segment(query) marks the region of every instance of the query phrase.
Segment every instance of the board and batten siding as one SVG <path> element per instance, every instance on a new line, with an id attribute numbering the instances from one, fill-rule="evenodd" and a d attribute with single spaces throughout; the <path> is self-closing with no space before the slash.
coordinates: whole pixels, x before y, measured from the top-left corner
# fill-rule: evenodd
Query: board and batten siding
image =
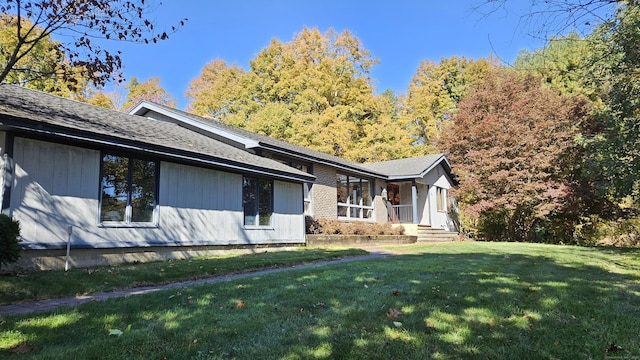
<path id="1" fill-rule="evenodd" d="M 68 226 L 73 227 L 72 243 L 73 247 L 103 248 L 196 245 L 230 245 L 284 243 L 304 243 L 304 225 L 302 184 L 274 180 L 274 210 L 272 227 L 268 229 L 245 229 L 243 222 L 244 216 L 242 206 L 242 175 L 162 161 L 160 167 L 157 226 L 124 226 L 120 227 L 100 226 L 99 221 L 100 151 L 37 140 L 16 137 L 14 143 L 15 174 L 11 194 L 11 215 L 21 223 L 23 246 L 27 248 L 60 248 L 66 246 Z"/>
<path id="2" fill-rule="evenodd" d="M 427 205 L 431 214 L 431 226 L 435 228 L 442 228 L 448 231 L 454 231 L 453 226 L 449 218 L 449 215 L 447 211 L 437 211 L 437 191 L 436 187 L 444 188 L 448 192 L 450 191 L 451 185 L 446 175 L 446 171 L 442 168 L 442 164 L 438 166 L 427 174 L 424 179 L 426 183 L 431 184 L 428 191 L 429 195 L 429 200 Z"/>

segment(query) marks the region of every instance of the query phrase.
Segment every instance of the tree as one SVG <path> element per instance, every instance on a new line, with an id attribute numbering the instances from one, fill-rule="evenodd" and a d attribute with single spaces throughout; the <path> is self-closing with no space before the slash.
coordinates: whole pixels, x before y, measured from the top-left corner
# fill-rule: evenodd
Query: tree
<path id="1" fill-rule="evenodd" d="M 101 91 L 92 91 L 89 96 L 81 100 L 82 101 L 96 106 L 103 107 L 109 109 L 116 109 L 115 101 L 112 96 Z"/>
<path id="2" fill-rule="evenodd" d="M 530 6 L 526 14 L 521 15 L 521 25 L 530 27 L 531 35 L 537 37 L 547 39 L 556 36 L 561 36 L 571 31 L 582 30 L 585 36 L 597 25 L 611 20 L 617 6 L 622 3 L 632 2 L 636 0 L 547 0 L 543 1 L 529 0 Z M 498 12 L 508 13 L 512 11 L 509 6 L 514 1 L 506 0 L 486 0 L 474 9 L 487 17 Z"/>
<path id="3" fill-rule="evenodd" d="M 46 47 L 41 44 L 49 42 L 52 35 L 56 34 L 67 40 L 55 43 L 55 52 L 65 54 L 67 61 L 58 63 L 57 74 L 63 77 L 64 81 L 72 81 L 80 73 L 80 77 L 88 79 L 96 86 L 104 85 L 122 66 L 119 52 L 114 53 L 99 46 L 94 40 L 98 38 L 147 43 L 168 39 L 167 31 L 155 31 L 153 23 L 146 17 L 153 6 L 143 0 L 7 0 L 4 4 L 0 4 L 0 14 L 7 15 L 15 19 L 12 23 L 16 41 L 7 46 L 3 42 L 2 53 L 3 61 L 0 71 L 0 82 L 4 82 L 12 71 L 20 70 L 20 63 L 25 57 Z M 46 77 L 49 71 L 43 71 L 42 75 Z M 30 71 L 31 75 L 35 75 L 37 71 Z M 183 19 L 179 25 L 185 24 Z"/>
<path id="4" fill-rule="evenodd" d="M 31 51 L 23 56 L 6 75 L 4 82 L 27 87 L 33 89 L 47 92 L 66 97 L 72 97 L 75 90 L 85 83 L 76 69 L 70 69 L 66 76 L 62 75 L 61 69 L 67 62 L 65 53 L 59 49 L 59 42 L 53 40 L 48 36 L 35 43 Z M 17 26 L 18 18 L 14 15 L 0 14 L 0 42 L 2 46 L 0 50 L 0 68 L 4 69 L 10 61 L 10 50 L 17 46 L 19 39 L 16 33 L 15 28 L 30 28 L 32 24 L 29 19 L 22 19 L 21 27 Z"/>
<path id="5" fill-rule="evenodd" d="M 566 36 L 551 38 L 545 47 L 532 51 L 522 50 L 515 61 L 514 66 L 517 70 L 533 73 L 539 75 L 547 85 L 565 94 L 582 94 L 589 97 L 593 97 L 594 89 L 585 85 L 585 80 L 588 76 L 593 46 L 593 41 L 588 38 L 583 38 L 576 32 L 572 32 Z"/>
<path id="6" fill-rule="evenodd" d="M 137 78 L 132 77 L 126 87 L 128 93 L 125 101 L 121 108 L 125 111 L 129 111 L 140 102 L 143 100 L 147 100 L 159 104 L 174 108 L 176 107 L 176 99 L 171 97 L 171 95 L 167 93 L 165 89 L 160 86 L 160 79 L 156 77 L 151 78 L 141 83 L 138 82 Z"/>
<path id="7" fill-rule="evenodd" d="M 593 88 L 598 89 L 598 94 L 602 99 L 602 106 L 598 109 L 597 114 L 601 127 L 598 131 L 581 139 L 588 150 L 594 154 L 591 169 L 601 191 L 620 201 L 628 197 L 632 198 L 636 205 L 640 205 L 640 152 L 640 110 L 640 49 L 638 45 L 640 41 L 640 4 L 635 1 L 627 1 L 618 10 L 614 19 L 600 26 L 591 37 L 595 44 L 591 59 L 592 64 L 587 79 Z"/>
<path id="8" fill-rule="evenodd" d="M 201 71 L 200 75 L 191 82 L 185 96 L 190 100 L 186 110 L 201 116 L 207 116 L 214 117 L 222 121 L 229 122 L 228 116 L 242 112 L 242 106 L 237 101 L 247 97 L 240 94 L 241 86 L 240 82 L 245 79 L 245 71 L 236 65 L 228 66 L 224 60 L 218 59 L 206 64 Z"/>
<path id="9" fill-rule="evenodd" d="M 386 148 L 384 152 L 376 143 L 384 137 L 379 134 L 394 134 L 393 139 L 403 144 L 410 143 L 412 139 L 406 126 L 396 118 L 389 117 L 397 102 L 390 102 L 388 97 L 376 96 L 369 73 L 377 62 L 363 46 L 359 40 L 348 31 L 338 33 L 331 29 L 323 34 L 317 29 L 304 28 L 291 42 L 285 43 L 275 39 L 250 62 L 250 69 L 246 72 L 235 65 L 229 66 L 220 59 L 205 66 L 200 76 L 191 82 L 187 95 L 190 100 L 188 107 L 200 115 L 215 117 L 226 123 L 299 145 L 356 161 L 367 161 L 375 158 L 384 160 L 405 154 L 411 150 L 399 145 L 397 149 Z M 374 155 L 370 155 L 373 146 L 378 146 Z"/>
<path id="10" fill-rule="evenodd" d="M 376 114 L 377 122 L 366 125 L 364 130 L 365 136 L 360 139 L 359 145 L 351 150 L 354 154 L 349 157 L 361 159 L 359 160 L 363 162 L 375 162 L 403 158 L 411 156 L 417 156 L 426 154 L 430 149 L 424 144 L 416 144 L 413 136 L 407 136 L 411 124 L 407 118 L 402 116 L 402 99 L 398 98 L 389 88 L 381 94 L 376 96 L 377 102 Z"/>
<path id="11" fill-rule="evenodd" d="M 451 162 L 455 164 L 454 173 L 459 182 L 458 195 L 464 215 L 475 224 L 482 237 L 491 240 L 526 241 L 536 240 L 536 225 L 543 224 L 546 219 L 562 212 L 573 192 L 574 185 L 565 166 L 582 160 L 574 157 L 581 155 L 574 140 L 579 130 L 578 122 L 588 121 L 588 105 L 583 98 L 566 96 L 544 87 L 540 78 L 511 71 L 501 71 L 492 73 L 460 102 L 452 126 L 446 129 L 439 143 L 440 148 L 449 155 Z"/>
<path id="12" fill-rule="evenodd" d="M 475 61 L 464 57 L 442 58 L 438 64 L 429 60 L 422 61 L 419 66 L 409 85 L 408 95 L 406 101 L 406 117 L 410 118 L 413 134 L 419 143 L 429 145 L 435 142 L 444 122 L 451 119 L 456 111 L 456 106 L 472 85 L 481 80 L 489 71 L 498 66 L 492 59 L 480 59 Z"/>

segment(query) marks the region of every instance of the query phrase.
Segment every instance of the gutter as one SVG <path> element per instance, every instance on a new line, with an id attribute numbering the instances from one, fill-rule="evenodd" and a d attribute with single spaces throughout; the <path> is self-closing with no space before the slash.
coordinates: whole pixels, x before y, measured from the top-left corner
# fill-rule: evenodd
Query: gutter
<path id="1" fill-rule="evenodd" d="M 230 160 L 217 159 L 213 157 L 207 159 L 188 155 L 186 151 L 180 151 L 183 155 L 176 152 L 170 152 L 163 149 L 155 149 L 138 145 L 127 144 L 108 139 L 109 138 L 102 139 L 70 134 L 42 128 L 38 129 L 17 125 L 10 125 L 4 124 L 4 125 L 23 132 L 27 134 L 37 134 L 66 139 L 93 144 L 147 153 L 164 157 L 204 164 L 220 168 L 233 170 L 238 173 L 248 173 L 271 176 L 279 179 L 300 182 L 315 182 L 315 176 L 308 174 L 308 176 L 288 174 L 275 170 L 271 170 L 240 163 Z"/>

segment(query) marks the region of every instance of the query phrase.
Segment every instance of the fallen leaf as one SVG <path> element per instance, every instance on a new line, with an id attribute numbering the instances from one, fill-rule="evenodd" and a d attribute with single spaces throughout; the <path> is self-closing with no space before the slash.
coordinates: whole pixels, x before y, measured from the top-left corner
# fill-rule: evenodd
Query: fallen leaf
<path id="1" fill-rule="evenodd" d="M 244 308 L 246 304 L 245 303 L 244 301 L 237 301 L 236 304 L 237 307 L 240 308 Z"/>
<path id="2" fill-rule="evenodd" d="M 390 308 L 386 315 L 388 319 L 393 320 L 397 319 L 401 314 L 402 314 L 400 310 L 394 308 Z"/>
<path id="3" fill-rule="evenodd" d="M 118 329 L 110 329 L 109 332 L 109 336 L 118 336 L 118 337 L 123 335 L 123 331 L 122 331 Z"/>
<path id="4" fill-rule="evenodd" d="M 10 352 L 18 354 L 21 354 L 29 352 L 35 349 L 36 348 L 34 345 L 26 343 L 22 343 L 14 347 L 10 350 Z"/>
<path id="5" fill-rule="evenodd" d="M 399 322 L 395 321 L 393 323 L 395 327 L 402 327 L 403 323 L 402 325 L 402 322 Z"/>
<path id="6" fill-rule="evenodd" d="M 400 291 L 396 289 L 394 289 L 392 293 L 394 297 L 395 296 L 399 296 L 400 295 Z"/>

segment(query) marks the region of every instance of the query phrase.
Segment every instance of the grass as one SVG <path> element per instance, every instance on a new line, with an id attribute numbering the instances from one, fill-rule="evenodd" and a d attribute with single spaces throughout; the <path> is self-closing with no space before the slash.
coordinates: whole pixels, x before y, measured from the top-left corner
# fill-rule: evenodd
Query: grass
<path id="1" fill-rule="evenodd" d="M 445 244 L 396 247 L 403 254 L 389 258 L 290 271 L 89 304 L 48 313 L 0 318 L 0 358 L 165 359 L 341 359 L 571 359 L 634 358 L 640 355 L 640 250 L 589 248 L 513 243 L 449 243 Z"/>
<path id="2" fill-rule="evenodd" d="M 158 262 L 119 265 L 103 267 L 71 269 L 67 272 L 61 271 L 40 271 L 10 276 L 0 276 L 0 305 L 32 300 L 39 300 L 101 292 L 187 280 L 204 278 L 254 270 L 259 270 L 351 256 L 367 254 L 365 250 L 355 249 L 333 250 L 318 249 L 304 250 L 297 251 L 266 251 L 245 255 L 236 255 L 201 257 L 184 260 L 174 260 Z"/>

